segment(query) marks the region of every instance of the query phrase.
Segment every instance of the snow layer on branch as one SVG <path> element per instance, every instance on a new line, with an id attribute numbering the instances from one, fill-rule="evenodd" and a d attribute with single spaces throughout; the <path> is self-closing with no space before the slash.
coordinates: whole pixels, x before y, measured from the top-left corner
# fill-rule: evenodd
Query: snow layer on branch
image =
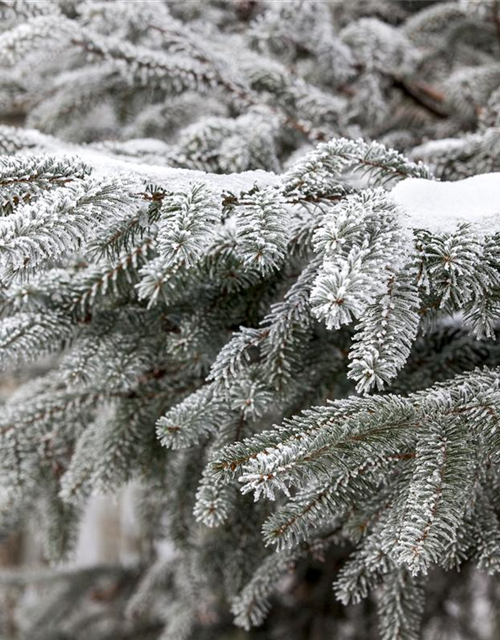
<path id="1" fill-rule="evenodd" d="M 256 184 L 260 187 L 276 184 L 278 180 L 277 175 L 261 170 L 256 170 L 233 174 L 219 175 L 196 170 L 183 169 L 136 163 L 111 156 L 92 150 L 79 147 L 75 152 L 79 158 L 93 167 L 93 176 L 108 176 L 116 174 L 134 174 L 140 178 L 144 178 L 167 188 L 180 188 L 199 181 L 207 181 L 216 189 L 222 191 L 230 191 L 236 193 L 249 190 Z"/>
<path id="2" fill-rule="evenodd" d="M 458 224 L 463 223 L 471 224 L 474 231 L 480 234 L 489 235 L 500 232 L 500 172 L 478 175 L 456 182 L 441 182 L 424 179 L 406 179 L 398 183 L 391 193 L 392 199 L 404 214 L 403 222 L 407 227 L 425 229 L 433 233 L 453 232 Z"/>
<path id="3" fill-rule="evenodd" d="M 93 168 L 92 177 L 108 177 L 114 175 L 134 175 L 168 189 L 179 189 L 196 181 L 208 181 L 216 190 L 237 193 L 249 190 L 255 185 L 262 187 L 278 184 L 279 178 L 275 173 L 260 170 L 256 170 L 224 175 L 212 174 L 197 170 L 184 169 L 139 163 L 87 147 L 63 142 L 34 130 L 27 130 L 36 145 L 43 151 L 52 155 L 77 157 Z M 133 151 L 133 145 L 129 143 L 130 150 Z M 146 141 L 141 141 L 141 149 Z M 27 152 L 32 153 L 32 149 Z"/>

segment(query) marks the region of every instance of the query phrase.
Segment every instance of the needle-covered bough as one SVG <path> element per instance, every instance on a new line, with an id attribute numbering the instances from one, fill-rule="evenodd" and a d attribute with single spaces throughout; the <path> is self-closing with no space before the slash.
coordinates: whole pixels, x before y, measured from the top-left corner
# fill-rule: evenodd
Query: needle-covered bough
<path id="1" fill-rule="evenodd" d="M 168 566 L 161 557 L 151 563 L 138 591 L 153 583 L 169 604 L 159 615 L 171 624 L 202 625 L 192 589 L 210 592 L 211 580 L 220 580 L 239 625 L 248 628 L 263 621 L 271 599 L 283 596 L 282 577 L 320 552 L 326 561 L 340 552 L 334 577 L 335 595 L 342 603 L 357 602 L 377 588 L 382 638 L 416 637 L 424 607 L 425 584 L 431 568 L 451 569 L 469 561 L 490 574 L 499 569 L 500 535 L 497 522 L 499 357 L 494 341 L 500 308 L 499 216 L 488 213 L 489 228 L 479 224 L 481 206 L 477 203 L 468 221 L 441 226 L 435 216 L 425 229 L 407 204 L 409 188 L 417 198 L 437 187 L 426 168 L 379 144 L 339 138 L 319 145 L 279 176 L 255 173 L 224 177 L 154 169 L 107 158 L 105 171 L 96 154 L 80 149 L 80 159 L 62 153 L 13 155 L 0 161 L 1 215 L 0 223 L 1 293 L 0 351 L 3 368 L 52 355 L 47 373 L 21 387 L 6 406 L 0 421 L 3 528 L 8 529 L 35 513 L 46 540 L 46 555 L 55 561 L 71 551 L 83 503 L 93 494 L 114 491 L 132 479 L 141 487 L 141 504 L 152 537 L 166 535 L 176 542 L 179 558 Z M 499 186 L 490 173 L 487 194 Z"/>
<path id="2" fill-rule="evenodd" d="M 500 637 L 498 622 L 500 551 L 499 410 L 500 222 L 500 18 L 498 2 L 251 0 L 162 1 L 0 0 L 0 636 L 9 640 L 354 640 L 493 640 Z M 91 567 L 80 551 L 101 494 L 115 495 L 130 519 L 113 541 L 115 562 Z"/>

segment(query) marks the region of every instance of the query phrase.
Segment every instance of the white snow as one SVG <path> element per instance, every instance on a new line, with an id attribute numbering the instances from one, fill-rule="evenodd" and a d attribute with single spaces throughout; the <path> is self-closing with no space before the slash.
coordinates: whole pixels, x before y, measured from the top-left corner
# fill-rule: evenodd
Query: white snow
<path id="1" fill-rule="evenodd" d="M 133 162 L 93 150 L 79 147 L 74 150 L 74 155 L 94 167 L 93 176 L 109 176 L 115 174 L 128 174 L 132 173 L 166 188 L 178 188 L 199 180 L 205 180 L 215 187 L 221 190 L 226 190 L 236 193 L 250 189 L 256 184 L 261 187 L 278 183 L 278 178 L 275 174 L 261 170 L 248 171 L 236 174 L 218 175 L 195 170 L 173 168 L 156 165 L 151 165 Z M 60 155 L 67 155 L 72 150 L 67 150 Z"/>
<path id="2" fill-rule="evenodd" d="M 453 232 L 459 222 L 471 223 L 475 232 L 482 235 L 500 232 L 500 172 L 479 175 L 455 182 L 442 182 L 424 179 L 410 178 L 399 182 L 389 194 L 400 210 L 405 227 L 426 229 L 434 233 Z M 53 155 L 76 156 L 94 168 L 93 176 L 104 176 L 130 174 L 168 188 L 178 189 L 198 180 L 205 180 L 220 191 L 230 191 L 237 194 L 256 185 L 260 187 L 280 184 L 280 176 L 273 173 L 259 170 L 226 175 L 211 174 L 200 171 L 167 167 L 159 164 L 151 165 L 90 147 L 65 143 L 34 130 L 22 130 L 29 135 L 38 148 L 34 152 L 42 151 Z M 137 151 L 136 145 L 142 147 L 147 140 L 129 141 L 129 152 Z M 161 154 L 160 145 L 149 147 L 149 150 Z"/>
<path id="3" fill-rule="evenodd" d="M 464 148 L 471 140 L 467 138 L 440 138 L 442 139 L 428 141 L 414 148 L 412 152 L 412 158 L 418 159 L 422 157 L 431 156 L 441 153 L 447 153 Z"/>
<path id="4" fill-rule="evenodd" d="M 453 232 L 459 223 L 469 223 L 476 233 L 483 235 L 500 232 L 500 172 L 479 175 L 455 182 L 441 182 L 424 179 L 406 179 L 398 183 L 389 195 L 402 212 L 405 226 L 420 229 L 426 229 L 433 233 Z"/>
<path id="5" fill-rule="evenodd" d="M 260 187 L 275 185 L 279 183 L 279 177 L 274 173 L 261 170 L 247 171 L 235 174 L 218 175 L 196 170 L 181 169 L 135 162 L 116 155 L 88 147 L 60 141 L 50 136 L 42 134 L 36 130 L 24 130 L 38 147 L 33 150 L 25 150 L 27 154 L 44 152 L 52 155 L 77 157 L 94 168 L 92 175 L 96 177 L 126 174 L 133 174 L 164 187 L 177 189 L 199 180 L 205 180 L 221 191 L 230 191 L 236 194 L 251 189 L 255 184 Z M 133 141 L 129 141 L 130 151 L 134 149 Z"/>

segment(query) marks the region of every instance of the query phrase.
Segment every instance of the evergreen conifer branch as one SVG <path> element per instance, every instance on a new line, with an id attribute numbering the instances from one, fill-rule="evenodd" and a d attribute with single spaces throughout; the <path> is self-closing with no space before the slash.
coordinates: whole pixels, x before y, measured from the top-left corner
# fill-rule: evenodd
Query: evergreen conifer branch
<path id="1" fill-rule="evenodd" d="M 474 612 L 482 611 L 481 640 L 496 637 L 488 612 L 498 606 L 495 584 L 499 570 L 500 347 L 496 343 L 500 305 L 499 237 L 496 211 L 500 110 L 498 46 L 493 3 L 379 1 L 322 3 L 311 0 L 185 3 L 63 0 L 55 3 L 0 0 L 0 154 L 0 538 L 36 528 L 46 570 L 0 572 L 0 600 L 13 605 L 0 620 L 0 637 L 12 622 L 19 638 L 126 638 L 130 640 L 230 640 L 239 625 L 249 638 L 367 637 L 435 640 L 451 622 L 456 640 L 474 638 Z M 116 496 L 127 544 L 113 538 L 117 556 L 125 551 L 127 567 L 62 568 L 57 562 L 81 562 L 80 525 L 89 522 L 96 496 Z M 473 184 L 482 185 L 465 204 Z"/>

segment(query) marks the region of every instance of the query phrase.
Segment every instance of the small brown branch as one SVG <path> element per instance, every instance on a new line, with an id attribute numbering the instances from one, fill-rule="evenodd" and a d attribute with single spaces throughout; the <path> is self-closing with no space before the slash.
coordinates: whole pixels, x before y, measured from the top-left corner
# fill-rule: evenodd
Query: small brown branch
<path id="1" fill-rule="evenodd" d="M 444 106 L 445 100 L 445 96 L 435 88 L 424 83 L 420 82 L 409 83 L 403 79 L 394 79 L 394 87 L 399 89 L 419 106 L 424 108 L 434 116 L 443 119 L 449 115 Z"/>
<path id="2" fill-rule="evenodd" d="M 493 3 L 493 18 L 497 35 L 500 42 L 500 0 L 494 0 Z"/>

